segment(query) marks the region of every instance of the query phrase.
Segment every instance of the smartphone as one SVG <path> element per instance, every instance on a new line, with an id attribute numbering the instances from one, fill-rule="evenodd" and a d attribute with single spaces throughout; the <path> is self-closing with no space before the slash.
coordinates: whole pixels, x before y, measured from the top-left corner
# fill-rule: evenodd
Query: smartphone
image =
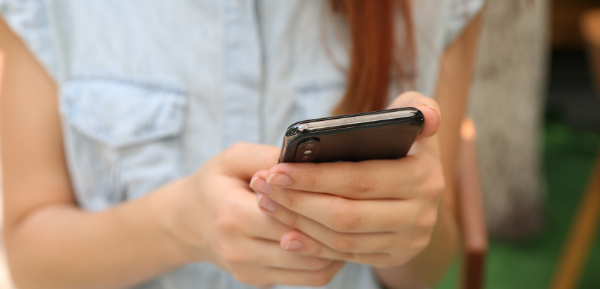
<path id="1" fill-rule="evenodd" d="M 325 162 L 350 161 L 354 162 L 379 159 L 395 159 L 405 157 L 423 127 L 424 121 L 423 114 L 417 108 L 408 107 L 402 108 L 308 120 L 297 122 L 289 126 L 284 137 L 279 162 L 284 163 L 297 162 L 308 162 L 318 163 Z"/>

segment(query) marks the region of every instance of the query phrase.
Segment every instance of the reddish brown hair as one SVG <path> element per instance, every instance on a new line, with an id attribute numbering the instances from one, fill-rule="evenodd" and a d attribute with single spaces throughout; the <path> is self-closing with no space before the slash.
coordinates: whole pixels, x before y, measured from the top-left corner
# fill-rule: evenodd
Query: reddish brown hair
<path id="1" fill-rule="evenodd" d="M 348 85 L 343 100 L 334 111 L 335 115 L 370 111 L 382 109 L 387 105 L 389 83 L 393 76 L 400 83 L 413 83 L 414 67 L 410 62 L 414 62 L 414 47 L 411 11 L 409 0 L 330 0 L 334 11 L 342 15 L 346 21 L 351 34 L 350 67 L 348 71 Z M 402 45 L 397 45 L 395 38 L 396 17 L 399 13 L 403 16 L 405 32 Z"/>

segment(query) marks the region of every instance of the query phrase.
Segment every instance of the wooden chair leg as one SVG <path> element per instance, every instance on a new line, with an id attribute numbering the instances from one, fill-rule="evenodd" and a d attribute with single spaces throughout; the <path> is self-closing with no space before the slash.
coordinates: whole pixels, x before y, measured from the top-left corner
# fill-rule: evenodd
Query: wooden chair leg
<path id="1" fill-rule="evenodd" d="M 458 220 L 461 232 L 463 250 L 462 265 L 462 281 L 461 288 L 468 289 L 483 289 L 484 283 L 485 259 L 488 247 L 487 229 L 486 229 L 483 199 L 481 188 L 479 169 L 477 160 L 475 127 L 471 119 L 466 118 L 463 122 L 461 128 L 461 144 L 459 160 L 457 200 L 459 216 Z"/>
<path id="2" fill-rule="evenodd" d="M 555 273 L 553 282 L 551 283 L 552 289 L 570 289 L 576 287 L 596 233 L 600 219 L 600 152 L 587 190 L 581 201 L 572 225 L 568 240 L 564 248 Z"/>

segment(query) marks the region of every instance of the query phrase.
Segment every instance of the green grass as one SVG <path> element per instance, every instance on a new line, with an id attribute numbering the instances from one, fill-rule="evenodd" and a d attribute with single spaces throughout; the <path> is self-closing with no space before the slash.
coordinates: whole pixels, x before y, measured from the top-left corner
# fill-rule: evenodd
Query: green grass
<path id="1" fill-rule="evenodd" d="M 543 170 L 545 174 L 548 190 L 547 198 L 545 206 L 546 214 L 546 226 L 544 231 L 533 239 L 517 243 L 513 243 L 491 240 L 489 253 L 487 257 L 485 289 L 517 289 L 548 288 L 555 270 L 556 265 L 581 197 L 586 187 L 596 155 L 600 152 L 600 133 L 575 129 L 569 127 L 555 119 L 548 119 L 545 128 L 543 142 Z M 578 288 L 583 289 L 595 289 L 600 288 L 600 235 L 596 237 Z M 437 288 L 443 289 L 457 288 L 459 265 L 455 264 L 446 277 Z"/>

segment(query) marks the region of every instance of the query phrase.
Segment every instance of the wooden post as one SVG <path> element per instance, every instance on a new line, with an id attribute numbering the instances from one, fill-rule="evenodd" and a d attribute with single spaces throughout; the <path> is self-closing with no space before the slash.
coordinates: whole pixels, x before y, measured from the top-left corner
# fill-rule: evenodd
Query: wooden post
<path id="1" fill-rule="evenodd" d="M 485 261 L 488 248 L 488 242 L 482 193 L 481 188 L 479 169 L 477 160 L 476 137 L 476 130 L 472 120 L 468 118 L 462 121 L 460 135 L 461 133 L 461 144 L 459 158 L 457 201 L 458 205 L 458 217 L 463 248 L 461 288 L 466 289 L 479 289 L 484 288 L 485 280 Z"/>

